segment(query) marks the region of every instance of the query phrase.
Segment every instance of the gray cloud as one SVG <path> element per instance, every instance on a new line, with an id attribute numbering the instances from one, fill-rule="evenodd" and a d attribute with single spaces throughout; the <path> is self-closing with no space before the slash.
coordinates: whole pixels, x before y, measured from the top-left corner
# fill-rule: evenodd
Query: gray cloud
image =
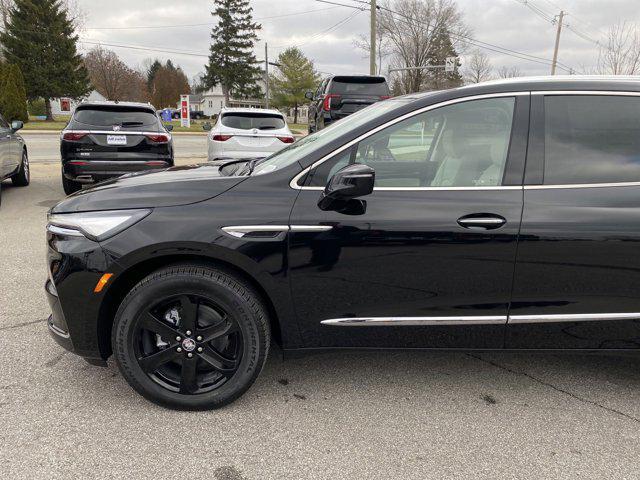
<path id="1" fill-rule="evenodd" d="M 262 24 L 261 39 L 256 48 L 258 58 L 264 58 L 264 41 L 270 44 L 270 56 L 274 57 L 287 46 L 297 45 L 313 60 L 320 71 L 328 73 L 367 73 L 368 61 L 364 52 L 354 47 L 354 41 L 362 34 L 368 33 L 369 23 L 368 12 L 359 12 L 347 22 L 330 31 L 325 30 L 358 11 L 348 8 L 336 7 L 311 0 L 253 0 L 254 16 Z M 212 2 L 205 0 L 110 0 L 106 1 L 78 0 L 86 18 L 82 38 L 89 41 L 134 45 L 207 55 L 210 39 L 211 25 L 157 29 L 145 28 L 104 30 L 99 27 L 143 27 L 148 26 L 214 23 L 210 13 Z M 476 39 L 545 58 L 551 59 L 555 31 L 555 26 L 544 20 L 516 0 L 459 0 L 458 4 Z M 533 0 L 536 5 L 551 14 L 555 14 L 562 8 L 569 12 L 567 23 L 594 38 L 600 38 L 609 26 L 621 20 L 640 23 L 640 11 L 635 0 Z M 560 52 L 560 61 L 578 70 L 593 67 L 597 60 L 597 47 L 568 30 L 563 33 Z M 160 53 L 111 47 L 131 66 L 140 65 L 148 57 L 170 58 L 192 76 L 204 70 L 206 58 L 176 53 Z M 526 74 L 548 74 L 547 66 L 488 51 L 494 66 L 517 66 Z M 86 51 L 95 45 L 83 42 L 83 47 Z M 305 15 L 290 15 L 311 10 L 315 11 Z"/>

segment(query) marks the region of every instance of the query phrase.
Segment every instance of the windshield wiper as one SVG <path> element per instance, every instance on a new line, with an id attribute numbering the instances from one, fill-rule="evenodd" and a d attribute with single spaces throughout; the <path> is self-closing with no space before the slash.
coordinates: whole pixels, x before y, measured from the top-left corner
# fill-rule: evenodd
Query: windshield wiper
<path id="1" fill-rule="evenodd" d="M 144 125 L 144 123 L 139 121 L 126 121 L 121 123 L 121 126 L 140 126 Z"/>
<path id="2" fill-rule="evenodd" d="M 276 127 L 274 126 L 262 126 L 257 128 L 259 129 L 257 130 L 267 130 L 276 129 Z"/>

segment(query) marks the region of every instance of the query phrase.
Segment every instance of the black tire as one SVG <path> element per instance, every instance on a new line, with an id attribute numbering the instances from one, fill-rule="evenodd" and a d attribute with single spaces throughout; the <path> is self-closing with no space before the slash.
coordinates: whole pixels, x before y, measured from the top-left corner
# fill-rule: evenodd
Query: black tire
<path id="1" fill-rule="evenodd" d="M 63 189 L 66 195 L 70 195 L 78 191 L 82 188 L 82 185 L 78 182 L 68 179 L 64 174 L 64 172 L 62 172 L 62 181 Z"/>
<path id="2" fill-rule="evenodd" d="M 30 167 L 27 152 L 23 150 L 22 161 L 19 169 L 17 173 L 11 177 L 13 185 L 21 187 L 28 186 L 30 182 Z"/>
<path id="3" fill-rule="evenodd" d="M 137 284 L 123 300 L 116 314 L 112 331 L 112 345 L 115 359 L 123 376 L 136 391 L 149 400 L 161 406 L 181 410 L 202 410 L 220 408 L 234 401 L 250 388 L 262 369 L 266 360 L 270 343 L 270 332 L 267 312 L 257 293 L 246 283 L 225 271 L 197 265 L 178 265 L 154 272 Z M 223 372 L 206 358 L 228 360 L 234 363 Z M 209 341 L 198 334 L 206 335 L 213 329 L 221 330 L 221 326 L 231 333 L 220 335 Z M 226 347 L 236 352 L 235 356 L 218 347 L 215 342 L 226 342 Z M 220 317 L 207 323 L 207 316 L 215 310 Z M 159 354 L 165 356 L 158 362 L 148 361 L 153 356 Z M 189 312 L 194 314 L 194 323 L 186 323 Z M 191 381 L 185 380 L 189 367 L 192 374 Z M 187 329 L 190 324 L 195 326 L 192 332 Z M 218 356 L 206 357 L 212 351 Z M 168 332 L 161 336 L 157 331 Z"/>

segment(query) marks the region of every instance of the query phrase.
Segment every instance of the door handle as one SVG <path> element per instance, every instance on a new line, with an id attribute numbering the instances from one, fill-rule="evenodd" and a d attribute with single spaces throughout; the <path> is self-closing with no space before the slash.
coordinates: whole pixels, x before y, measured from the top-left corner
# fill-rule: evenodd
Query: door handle
<path id="1" fill-rule="evenodd" d="M 500 228 L 506 223 L 506 219 L 500 215 L 479 213 L 481 214 L 472 214 L 461 217 L 456 222 L 463 228 L 488 230 Z"/>

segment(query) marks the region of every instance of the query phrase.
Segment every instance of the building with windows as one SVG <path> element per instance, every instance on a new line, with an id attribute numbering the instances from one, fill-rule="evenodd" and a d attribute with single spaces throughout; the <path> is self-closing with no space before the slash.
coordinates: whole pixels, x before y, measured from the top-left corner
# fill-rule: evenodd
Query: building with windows
<path id="1" fill-rule="evenodd" d="M 51 103 L 52 113 L 54 116 L 60 116 L 71 115 L 78 104 L 84 101 L 106 101 L 105 97 L 95 90 L 93 90 L 86 96 L 79 99 L 75 99 L 68 97 L 51 98 Z"/>
<path id="2" fill-rule="evenodd" d="M 225 105 L 225 98 L 220 84 L 200 94 L 194 95 L 190 95 L 190 102 L 191 110 L 198 111 L 203 111 L 205 116 L 210 116 L 217 115 L 223 107 L 260 108 L 264 108 L 265 104 L 264 97 L 252 99 L 246 99 L 230 98 L 228 105 Z M 258 84 L 262 91 L 265 92 L 265 84 L 261 80 Z M 176 106 L 179 108 L 179 104 Z"/>

